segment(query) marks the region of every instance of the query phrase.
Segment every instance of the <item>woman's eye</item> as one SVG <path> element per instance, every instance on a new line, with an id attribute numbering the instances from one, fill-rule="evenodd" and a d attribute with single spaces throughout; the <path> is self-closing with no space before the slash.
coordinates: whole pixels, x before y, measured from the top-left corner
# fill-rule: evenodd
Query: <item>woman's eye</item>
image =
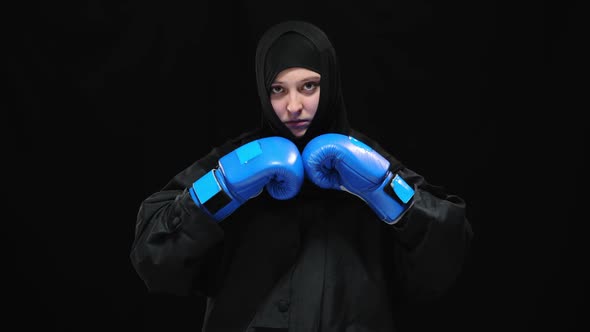
<path id="1" fill-rule="evenodd" d="M 283 91 L 282 87 L 278 86 L 272 86 L 271 89 L 271 93 L 276 94 L 281 93 Z"/>
<path id="2" fill-rule="evenodd" d="M 309 91 L 314 90 L 319 84 L 316 82 L 308 82 L 304 84 L 303 89 Z"/>

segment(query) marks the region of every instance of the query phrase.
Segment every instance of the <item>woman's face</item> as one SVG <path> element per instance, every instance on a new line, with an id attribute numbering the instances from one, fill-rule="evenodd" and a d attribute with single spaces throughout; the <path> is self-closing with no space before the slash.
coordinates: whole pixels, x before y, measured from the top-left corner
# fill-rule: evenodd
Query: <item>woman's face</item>
<path id="1" fill-rule="evenodd" d="M 271 86 L 270 95 L 270 100 L 274 110 L 279 118 L 290 130 L 296 137 L 300 137 L 305 134 L 315 115 L 318 107 L 320 95 L 320 74 L 304 68 L 294 67 L 281 71 L 276 77 Z"/>

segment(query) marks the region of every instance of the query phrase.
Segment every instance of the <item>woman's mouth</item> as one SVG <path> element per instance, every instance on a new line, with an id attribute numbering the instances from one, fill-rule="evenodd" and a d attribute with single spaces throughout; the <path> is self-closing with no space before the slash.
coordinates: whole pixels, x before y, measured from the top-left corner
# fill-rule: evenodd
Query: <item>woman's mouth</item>
<path id="1" fill-rule="evenodd" d="M 285 125 L 290 128 L 297 129 L 304 128 L 308 126 L 309 125 L 309 121 L 307 120 L 295 120 L 293 121 L 289 121 L 285 122 Z"/>

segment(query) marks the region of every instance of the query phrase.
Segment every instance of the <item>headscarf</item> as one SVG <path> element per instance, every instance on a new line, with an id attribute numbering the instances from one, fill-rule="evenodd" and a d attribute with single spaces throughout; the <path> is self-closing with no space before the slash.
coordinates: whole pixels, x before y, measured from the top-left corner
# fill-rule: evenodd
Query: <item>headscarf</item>
<path id="1" fill-rule="evenodd" d="M 348 134 L 350 129 L 342 93 L 338 63 L 334 47 L 324 32 L 316 26 L 310 23 L 302 21 L 286 21 L 270 27 L 262 36 L 259 41 L 256 52 L 255 64 L 257 87 L 262 109 L 262 118 L 261 131 L 264 136 L 282 136 L 294 142 L 301 151 L 310 140 L 321 134 L 330 132 Z M 275 78 L 281 71 L 291 67 L 303 67 L 321 74 L 320 87 L 320 98 L 317 111 L 306 133 L 300 137 L 293 135 L 288 127 L 284 125 L 276 114 L 270 101 L 270 93 L 271 85 Z"/>

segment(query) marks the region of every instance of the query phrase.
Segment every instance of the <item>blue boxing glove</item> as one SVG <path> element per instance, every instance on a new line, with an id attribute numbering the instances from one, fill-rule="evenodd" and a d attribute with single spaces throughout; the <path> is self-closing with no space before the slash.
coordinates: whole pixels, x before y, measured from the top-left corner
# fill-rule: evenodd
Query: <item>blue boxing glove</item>
<path id="1" fill-rule="evenodd" d="M 284 200 L 292 198 L 300 191 L 304 176 L 304 169 L 299 151 L 293 142 L 285 138 L 279 137 L 267 137 L 247 143 L 224 156 L 218 161 L 218 166 L 194 182 L 189 191 L 196 205 L 217 221 L 223 220 L 248 200 L 260 194 L 265 188 L 272 197 L 279 200 Z"/>
<path id="2" fill-rule="evenodd" d="M 406 210 L 415 191 L 398 175 L 393 173 L 389 170 L 390 162 L 367 145 L 352 137 L 340 134 L 330 133 L 316 137 L 309 142 L 304 149 L 302 155 L 305 172 L 310 180 L 321 188 L 342 190 L 347 191 L 359 197 L 371 207 L 381 220 L 389 224 L 397 223 L 397 218 Z"/>

